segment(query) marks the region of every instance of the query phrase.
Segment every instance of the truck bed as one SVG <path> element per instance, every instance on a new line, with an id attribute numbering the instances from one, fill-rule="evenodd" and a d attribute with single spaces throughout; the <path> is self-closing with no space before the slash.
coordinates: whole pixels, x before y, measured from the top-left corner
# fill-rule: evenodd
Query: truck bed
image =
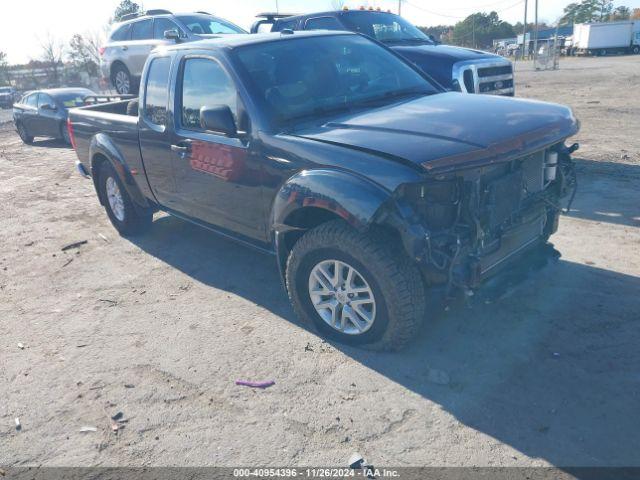
<path id="1" fill-rule="evenodd" d="M 74 133 L 77 154 L 86 171 L 91 173 L 91 158 L 96 150 L 96 144 L 100 144 L 102 148 L 106 148 L 117 151 L 122 159 L 126 159 L 127 165 L 132 169 L 144 170 L 139 145 L 139 140 L 137 107 L 131 115 L 126 114 L 129 103 L 138 99 L 97 104 L 69 110 L 69 117 Z"/>

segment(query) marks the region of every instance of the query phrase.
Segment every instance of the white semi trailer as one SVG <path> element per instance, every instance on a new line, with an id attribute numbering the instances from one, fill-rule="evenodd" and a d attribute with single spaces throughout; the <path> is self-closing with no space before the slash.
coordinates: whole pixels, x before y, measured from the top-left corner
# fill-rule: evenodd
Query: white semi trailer
<path id="1" fill-rule="evenodd" d="M 618 22 L 574 24 L 572 52 L 575 54 L 580 55 L 604 55 L 618 53 L 629 53 L 640 54 L 640 21 L 620 21 Z"/>

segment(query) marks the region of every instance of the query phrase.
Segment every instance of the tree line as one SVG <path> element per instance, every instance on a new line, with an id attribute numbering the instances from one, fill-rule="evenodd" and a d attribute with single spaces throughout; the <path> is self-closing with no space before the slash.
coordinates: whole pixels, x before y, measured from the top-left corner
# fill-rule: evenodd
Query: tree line
<path id="1" fill-rule="evenodd" d="M 501 20 L 497 12 L 493 11 L 489 13 L 474 13 L 463 20 L 453 25 L 440 25 L 429 27 L 418 27 L 425 33 L 433 36 L 444 43 L 461 46 L 480 48 L 486 48 L 492 45 L 493 40 L 505 38 L 513 38 L 522 33 L 525 25 L 521 22 L 514 24 Z M 625 6 L 614 7 L 613 0 L 583 0 L 578 3 L 570 3 L 564 9 L 563 14 L 559 21 L 560 25 L 570 25 L 576 23 L 604 22 L 626 20 L 640 20 L 640 8 L 632 9 Z M 538 29 L 552 28 L 552 26 L 542 22 L 538 22 Z M 527 23 L 527 31 L 533 31 L 537 26 L 533 23 Z"/>
<path id="2" fill-rule="evenodd" d="M 48 86 L 60 86 L 63 82 L 63 73 L 66 65 L 71 65 L 76 72 L 82 72 L 94 79 L 99 76 L 100 50 L 105 41 L 107 30 L 112 23 L 120 21 L 124 15 L 142 12 L 141 6 L 132 0 L 122 0 L 115 10 L 113 16 L 109 20 L 105 29 L 73 34 L 68 42 L 64 42 L 48 33 L 43 36 L 40 40 L 41 53 L 39 58 L 31 60 L 27 64 L 10 66 L 5 52 L 0 51 L 0 85 L 10 83 L 11 70 L 21 69 L 34 71 L 43 70 L 47 72 L 47 80 Z"/>

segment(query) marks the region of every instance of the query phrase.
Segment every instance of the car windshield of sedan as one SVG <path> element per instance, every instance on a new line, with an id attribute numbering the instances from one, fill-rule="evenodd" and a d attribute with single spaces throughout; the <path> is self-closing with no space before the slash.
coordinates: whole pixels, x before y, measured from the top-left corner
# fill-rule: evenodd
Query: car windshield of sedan
<path id="1" fill-rule="evenodd" d="M 89 90 L 81 90 L 77 91 L 59 93 L 54 96 L 57 101 L 65 108 L 71 108 L 83 106 L 85 105 L 84 98 L 88 96 L 95 95 L 95 93 Z"/>
<path id="2" fill-rule="evenodd" d="M 192 33 L 201 35 L 214 34 L 242 34 L 247 32 L 237 26 L 230 23 L 214 17 L 192 15 L 190 16 L 178 16 L 177 18 L 182 21 L 185 25 Z"/>
<path id="3" fill-rule="evenodd" d="M 401 17 L 390 13 L 370 12 L 349 12 L 343 16 L 343 20 L 353 31 L 364 34 L 384 43 L 417 43 L 434 45 L 433 41 L 429 37 L 416 27 Z"/>
<path id="4" fill-rule="evenodd" d="M 316 116 L 379 106 L 406 98 L 437 93 L 441 91 L 419 73 L 392 52 L 361 36 L 353 35 L 324 36 L 293 38 L 288 41 L 278 41 L 256 44 L 238 48 L 234 54 L 238 61 L 240 69 L 245 71 L 250 80 L 249 87 L 256 99 L 271 116 L 276 125 L 309 116 Z"/>

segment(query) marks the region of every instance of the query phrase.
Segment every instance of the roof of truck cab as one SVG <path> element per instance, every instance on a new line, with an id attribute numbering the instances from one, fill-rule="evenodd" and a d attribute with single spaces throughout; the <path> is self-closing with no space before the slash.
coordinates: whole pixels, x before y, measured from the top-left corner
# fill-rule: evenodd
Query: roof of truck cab
<path id="1" fill-rule="evenodd" d="M 167 47 L 163 49 L 167 51 L 180 50 L 199 50 L 208 49 L 235 48 L 245 46 L 282 40 L 283 41 L 291 40 L 297 38 L 317 37 L 343 35 L 357 35 L 350 32 L 342 32 L 332 31 L 315 30 L 311 31 L 297 31 L 290 33 L 273 32 L 252 34 L 225 34 L 215 38 L 210 38 L 193 42 L 178 44 Z"/>

